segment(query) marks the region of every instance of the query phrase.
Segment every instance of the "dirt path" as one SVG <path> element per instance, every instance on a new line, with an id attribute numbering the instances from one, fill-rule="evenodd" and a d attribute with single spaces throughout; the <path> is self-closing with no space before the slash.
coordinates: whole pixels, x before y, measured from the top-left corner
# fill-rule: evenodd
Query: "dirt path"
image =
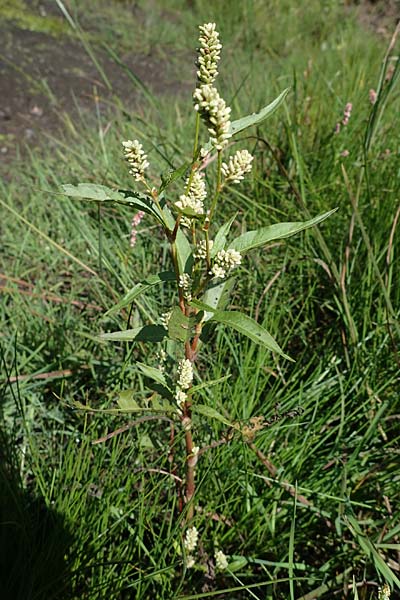
<path id="1" fill-rule="evenodd" d="M 70 35 L 70 29 L 54 2 L 22 2 L 11 0 L 5 6 L 13 5 L 24 8 L 24 12 L 3 11 L 0 0 L 0 162 L 7 166 L 19 152 L 24 152 L 27 146 L 35 147 L 41 144 L 46 133 L 56 135 L 65 124 L 66 114 L 72 119 L 77 110 L 95 114 L 97 106 L 102 111 L 109 109 L 115 97 L 124 98 L 129 106 L 135 106 L 140 96 L 139 87 L 134 85 L 128 75 L 98 43 L 92 46 L 96 60 L 103 71 L 103 76 L 79 39 Z M 178 94 L 183 85 L 171 71 L 171 65 L 153 55 L 123 52 L 117 56 L 156 96 L 162 93 Z"/>

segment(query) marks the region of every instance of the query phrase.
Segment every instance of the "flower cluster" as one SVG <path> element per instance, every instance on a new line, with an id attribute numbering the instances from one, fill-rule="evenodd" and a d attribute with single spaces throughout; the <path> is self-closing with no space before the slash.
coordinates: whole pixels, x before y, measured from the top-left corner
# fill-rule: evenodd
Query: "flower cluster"
<path id="1" fill-rule="evenodd" d="M 217 32 L 215 23 L 210 23 L 199 26 L 200 34 L 199 40 L 200 44 L 199 55 L 196 65 L 200 68 L 197 72 L 198 80 L 202 83 L 207 84 L 211 84 L 215 79 L 218 74 L 217 67 L 220 57 L 220 51 L 222 46 L 219 40 L 219 33 Z"/>
<path id="2" fill-rule="evenodd" d="M 190 360 L 185 358 L 180 361 L 178 367 L 178 379 L 177 383 L 180 389 L 184 390 L 190 388 L 193 380 L 193 368 L 192 364 Z"/>
<path id="3" fill-rule="evenodd" d="M 210 139 L 213 146 L 216 150 L 221 151 L 227 144 L 229 139 L 232 135 L 230 132 L 230 115 L 231 109 L 227 107 L 225 102 L 220 96 L 216 88 L 209 84 L 205 84 L 196 89 L 193 96 L 195 103 L 194 107 L 204 121 L 210 134 Z"/>
<path id="4" fill-rule="evenodd" d="M 192 285 L 192 280 L 190 276 L 186 273 L 183 273 L 185 274 L 179 276 L 179 280 L 178 284 L 180 288 L 182 288 L 183 292 L 183 296 L 186 300 L 190 301 L 192 297 L 191 293 Z"/>
<path id="5" fill-rule="evenodd" d="M 376 103 L 377 99 L 377 93 L 374 89 L 370 89 L 369 92 L 369 100 L 372 105 L 373 105 Z"/>
<path id="6" fill-rule="evenodd" d="M 222 163 L 222 172 L 225 178 L 225 183 L 238 183 L 243 180 L 245 174 L 251 171 L 252 165 L 253 157 L 246 149 L 237 151 L 233 157 L 230 157 L 228 163 Z"/>
<path id="7" fill-rule="evenodd" d="M 186 567 L 189 568 L 194 567 L 195 561 L 192 554 L 196 548 L 198 542 L 199 534 L 198 529 L 194 526 L 187 530 L 184 540 L 184 546 L 185 550 L 188 554 L 186 561 Z"/>
<path id="8" fill-rule="evenodd" d="M 224 570 L 227 569 L 228 565 L 228 561 L 226 555 L 220 550 L 219 550 L 215 552 L 215 558 L 216 568 L 220 570 Z"/>
<path id="9" fill-rule="evenodd" d="M 166 312 L 161 314 L 160 319 L 160 321 L 162 325 L 165 329 L 168 329 L 168 324 L 172 314 L 172 311 L 168 311 Z"/>
<path id="10" fill-rule="evenodd" d="M 142 211 L 138 211 L 133 217 L 131 223 L 130 243 L 130 247 L 132 248 L 136 245 L 137 235 L 137 228 L 143 218 L 145 213 Z"/>
<path id="11" fill-rule="evenodd" d="M 194 250 L 193 255 L 195 259 L 205 259 L 207 256 L 207 244 L 205 240 L 201 240 L 196 246 Z M 213 241 L 209 240 L 208 244 L 209 250 L 211 250 L 213 246 Z"/>
<path id="12" fill-rule="evenodd" d="M 391 591 L 390 587 L 386 582 L 382 587 L 378 589 L 378 599 L 381 600 L 389 600 L 391 595 Z"/>
<path id="13" fill-rule="evenodd" d="M 130 140 L 122 142 L 124 149 L 125 158 L 130 166 L 129 172 L 134 178 L 137 181 L 143 180 L 144 176 L 144 171 L 149 165 L 147 159 L 147 155 L 144 153 L 142 145 L 136 140 Z"/>
<path id="14" fill-rule="evenodd" d="M 351 117 L 352 107 L 352 103 L 347 103 L 345 107 L 342 123 L 345 126 L 347 126 L 350 118 Z"/>
<path id="15" fill-rule="evenodd" d="M 175 397 L 177 404 L 180 410 L 182 410 L 183 406 L 185 403 L 187 399 L 187 394 L 182 390 L 178 388 L 176 390 Z"/>
<path id="16" fill-rule="evenodd" d="M 214 263 L 211 270 L 211 274 L 219 278 L 223 278 L 233 269 L 237 266 L 241 264 L 242 257 L 240 253 L 232 248 L 227 250 L 222 250 L 218 252 L 214 260 Z"/>
<path id="17" fill-rule="evenodd" d="M 192 209 L 196 214 L 204 214 L 204 206 L 203 202 L 207 195 L 204 177 L 198 172 L 193 172 L 192 179 L 189 185 L 190 178 L 186 179 L 186 187 L 189 186 L 187 193 L 180 196 L 179 200 L 175 204 L 180 210 L 184 210 L 186 208 Z"/>
<path id="18" fill-rule="evenodd" d="M 341 126 L 347 126 L 349 122 L 351 115 L 353 106 L 352 103 L 347 103 L 344 110 L 343 117 L 341 122 L 337 122 L 335 128 L 335 134 L 339 134 L 341 129 Z"/>

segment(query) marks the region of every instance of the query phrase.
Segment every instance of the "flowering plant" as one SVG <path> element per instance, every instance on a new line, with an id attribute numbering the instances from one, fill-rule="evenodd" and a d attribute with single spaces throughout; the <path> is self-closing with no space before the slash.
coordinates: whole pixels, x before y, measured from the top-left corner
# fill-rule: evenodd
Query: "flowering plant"
<path id="1" fill-rule="evenodd" d="M 230 291 L 246 254 L 274 240 L 285 238 L 319 223 L 329 216 L 333 211 L 304 222 L 281 223 L 246 232 L 233 239 L 229 239 L 235 215 L 217 229 L 216 218 L 222 195 L 230 185 L 237 185 L 250 173 L 254 158 L 246 149 L 238 150 L 223 160 L 224 154 L 231 151 L 232 141 L 238 133 L 269 118 L 285 99 L 289 90 L 284 90 L 274 101 L 259 112 L 231 122 L 231 111 L 214 85 L 222 46 L 214 22 L 200 26 L 197 68 L 197 85 L 193 95 L 196 118 L 193 152 L 189 161 L 178 168 L 165 174 L 157 187 L 151 184 L 147 172 L 150 165 L 141 143 L 137 140 L 123 141 L 123 149 L 131 177 L 144 190 L 114 190 L 102 185 L 83 183 L 76 186 L 63 185 L 63 194 L 99 202 L 113 202 L 126 205 L 149 215 L 158 223 L 170 246 L 171 270 L 160 272 L 135 285 L 108 313 L 117 311 L 134 302 L 141 295 L 155 286 L 171 282 L 175 285 L 175 295 L 158 324 L 144 324 L 137 328 L 102 334 L 102 340 L 159 343 L 173 340 L 174 344 L 162 348 L 162 357 L 174 366 L 170 373 L 138 362 L 138 367 L 145 376 L 157 383 L 158 400 L 154 410 L 166 413 L 172 424 L 171 440 L 177 427 L 182 429 L 185 440 L 185 471 L 179 493 L 181 511 L 185 511 L 187 527 L 183 545 L 187 553 L 186 567 L 191 566 L 198 537 L 197 529 L 191 524 L 195 506 L 195 469 L 202 452 L 191 417 L 196 413 L 222 422 L 244 437 L 254 435 L 254 431 L 263 427 L 259 420 L 251 427 L 241 428 L 239 424 L 233 423 L 213 408 L 196 402 L 196 392 L 202 384 L 195 385 L 197 357 L 203 343 L 207 342 L 209 324 L 218 323 L 232 328 L 275 353 L 289 359 L 267 330 L 243 312 L 226 310 Z M 129 411 L 151 411 L 151 405 L 141 406 L 131 397 Z M 204 174 L 207 168 L 215 169 L 215 185 L 208 187 Z M 180 196 L 170 196 L 171 184 L 184 180 Z M 200 145 L 200 123 L 205 125 L 210 138 Z M 217 563 L 221 569 L 227 560 L 219 549 Z M 172 346 L 176 354 L 170 355 Z M 207 383 L 218 384 L 221 380 Z"/>

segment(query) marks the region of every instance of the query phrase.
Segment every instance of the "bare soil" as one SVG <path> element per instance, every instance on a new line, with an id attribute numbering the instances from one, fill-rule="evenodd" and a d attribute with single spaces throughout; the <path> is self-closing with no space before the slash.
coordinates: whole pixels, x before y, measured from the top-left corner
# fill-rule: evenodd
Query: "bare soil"
<path id="1" fill-rule="evenodd" d="M 99 108 L 103 112 L 111 108 L 115 97 L 123 98 L 127 106 L 135 107 L 142 97 L 139 90 L 135 87 L 124 69 L 117 65 L 105 49 L 94 47 L 95 56 L 111 85 L 109 89 L 96 66 L 80 41 L 68 35 L 59 35 L 26 29 L 12 20 L 0 19 L 0 163 L 7 164 L 19 153 L 42 144 L 45 134 L 56 135 L 64 125 L 66 114 L 73 120 L 76 111 L 86 111 L 89 118 Z M 151 91 L 156 96 L 163 94 L 179 94 L 184 86 L 174 73 L 170 62 L 166 63 L 156 56 L 125 52 L 118 57 Z M 33 8 L 45 16 L 56 11 L 52 2 L 35 2 Z"/>

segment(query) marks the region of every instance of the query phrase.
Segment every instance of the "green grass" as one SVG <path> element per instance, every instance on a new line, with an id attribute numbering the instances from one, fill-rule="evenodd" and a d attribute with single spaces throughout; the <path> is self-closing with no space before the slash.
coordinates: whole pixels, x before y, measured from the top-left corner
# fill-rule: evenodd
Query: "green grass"
<path id="1" fill-rule="evenodd" d="M 356 596 L 366 599 L 377 598 L 377 586 L 386 580 L 398 589 L 399 516 L 399 272 L 397 220 L 399 179 L 397 130 L 399 93 L 396 86 L 372 108 L 368 89 L 377 87 L 386 43 L 364 28 L 338 3 L 248 2 L 165 2 L 137 3 L 141 18 L 132 17 L 132 3 L 119 2 L 115 9 L 91 0 L 98 13 L 98 37 L 122 55 L 132 30 L 132 45 L 170 57 L 186 82 L 192 80 L 196 24 L 216 19 L 224 45 L 221 78 L 222 93 L 232 107 L 233 119 L 259 109 L 289 85 L 292 91 L 286 104 L 268 123 L 243 135 L 243 143 L 256 157 L 252 177 L 226 195 L 226 216 L 237 210 L 236 232 L 285 220 L 301 220 L 338 206 L 340 210 L 315 231 L 309 231 L 248 258 L 231 302 L 262 322 L 296 362 L 291 364 L 258 348 L 234 332 L 219 328 L 199 359 L 198 374 L 210 380 L 232 374 L 225 383 L 199 391 L 199 399 L 231 419 L 246 423 L 254 415 L 277 421 L 255 435 L 254 446 L 236 438 L 203 455 L 198 466 L 195 523 L 201 533 L 201 556 L 198 567 L 183 573 L 180 553 L 181 521 L 168 456 L 168 425 L 161 420 L 143 423 L 103 443 L 91 443 L 136 418 L 129 415 L 77 410 L 74 401 L 102 410 L 115 409 L 118 390 L 132 388 L 142 397 L 147 385 L 135 366 L 135 359 L 156 365 L 156 353 L 147 347 L 99 344 L 92 339 L 100 332 L 126 328 L 128 313 L 101 316 L 137 281 L 170 265 L 167 247 L 148 218 L 141 223 L 136 249 L 129 249 L 130 211 L 78 203 L 57 194 L 60 184 L 88 181 L 124 187 L 130 180 L 121 156 L 120 140 L 140 137 L 156 174 L 181 163 L 190 152 L 193 118 L 189 91 L 178 98 L 144 96 L 136 114 L 126 108 L 125 98 L 115 98 L 113 112 L 91 124 L 82 113 L 64 137 L 52 138 L 50 152 L 30 152 L 13 165 L 13 180 L 1 183 L 0 272 L 6 275 L 0 308 L 2 442 L 0 480 L 0 570 L 4 599 L 220 598 L 305 599 Z M 140 298 L 131 315 L 131 323 L 154 320 L 168 302 L 168 287 Z M 226 426 L 198 416 L 195 424 L 198 440 L 206 446 L 226 433 Z M 230 558 L 232 571 L 214 574 L 210 562 L 217 544 Z M 354 104 L 348 127 L 333 135 L 347 101 Z M 79 16 L 83 27 L 93 25 L 93 10 Z M 372 144 L 365 136 L 373 128 Z"/>

